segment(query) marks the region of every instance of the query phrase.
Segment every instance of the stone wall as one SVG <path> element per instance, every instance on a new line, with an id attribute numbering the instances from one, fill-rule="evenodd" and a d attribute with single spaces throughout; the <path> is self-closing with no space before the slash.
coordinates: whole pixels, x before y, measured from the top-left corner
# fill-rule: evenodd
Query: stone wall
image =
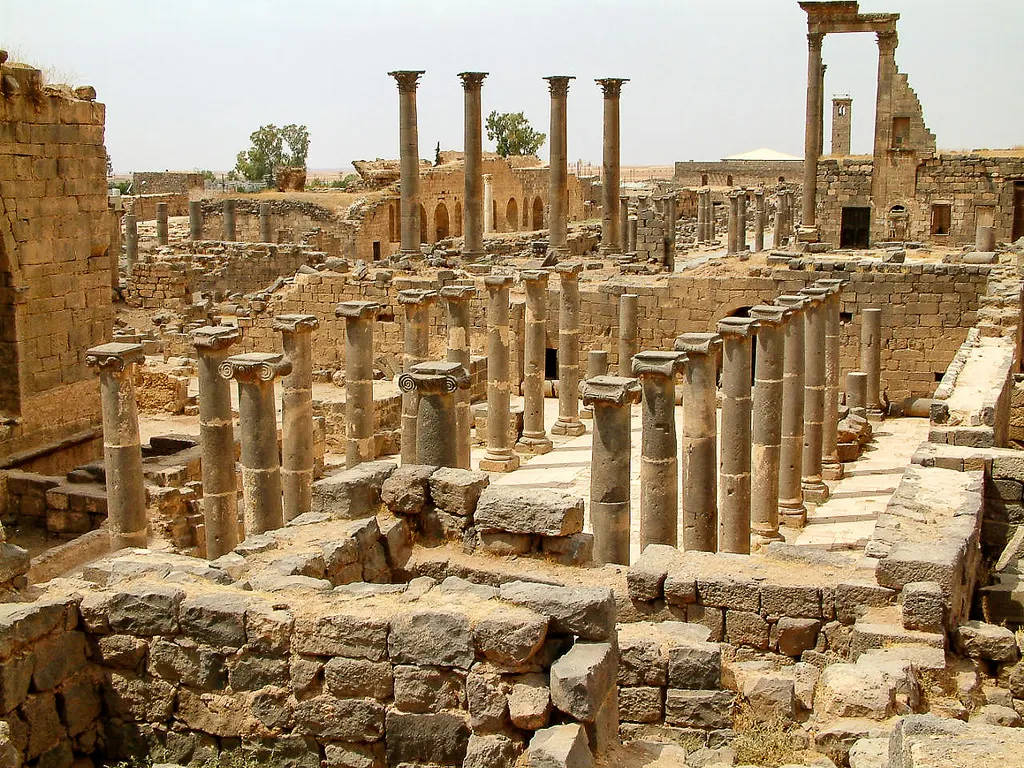
<path id="1" fill-rule="evenodd" d="M 147 195 L 169 193 L 187 194 L 194 189 L 202 190 L 205 186 L 205 181 L 202 173 L 192 172 L 136 172 L 132 174 L 132 183 L 133 191 L 141 195 Z"/>
<path id="2" fill-rule="evenodd" d="M 320 238 L 327 238 L 333 246 L 329 250 L 330 255 L 342 255 L 351 251 L 356 223 L 341 216 L 325 207 L 305 201 L 282 199 L 261 200 L 259 196 L 234 199 L 236 240 L 242 243 L 259 243 L 261 239 L 259 220 L 259 208 L 262 203 L 269 203 L 271 214 L 271 236 L 274 243 L 301 243 Z M 223 199 L 202 202 L 203 218 L 202 239 L 220 241 L 224 240 L 223 209 Z"/>
<path id="3" fill-rule="evenodd" d="M 183 193 L 165 192 L 165 193 L 128 196 L 123 197 L 127 211 L 133 213 L 138 221 L 151 221 L 156 219 L 157 204 L 165 202 L 168 206 L 168 216 L 188 216 L 188 206 L 189 198 L 187 194 Z"/>
<path id="4" fill-rule="evenodd" d="M 757 161 L 723 160 L 708 162 L 696 161 L 676 162 L 673 180 L 676 184 L 693 187 L 706 186 L 722 187 L 763 185 L 771 189 L 781 181 L 792 183 L 799 183 L 802 177 L 803 160 L 775 161 Z"/>

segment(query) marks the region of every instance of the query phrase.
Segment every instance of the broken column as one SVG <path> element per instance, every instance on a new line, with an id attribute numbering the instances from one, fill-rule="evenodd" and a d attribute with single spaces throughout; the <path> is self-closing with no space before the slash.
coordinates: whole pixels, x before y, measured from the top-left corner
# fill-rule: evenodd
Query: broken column
<path id="1" fill-rule="evenodd" d="M 759 187 L 755 191 L 755 218 L 754 241 L 754 252 L 760 252 L 764 250 L 765 216 L 765 208 L 764 189 Z"/>
<path id="2" fill-rule="evenodd" d="M 847 372 L 845 386 L 846 404 L 851 414 L 867 419 L 867 393 L 868 377 L 867 373 L 860 371 Z"/>
<path id="3" fill-rule="evenodd" d="M 550 109 L 549 197 L 549 247 L 560 256 L 568 254 L 567 239 L 568 180 L 567 157 L 567 93 L 571 76 L 550 76 L 543 79 L 548 81 L 551 100 Z"/>
<path id="4" fill-rule="evenodd" d="M 203 214 L 201 201 L 197 200 L 191 200 L 188 205 L 189 217 L 190 238 L 193 242 L 202 239 Z"/>
<path id="5" fill-rule="evenodd" d="M 602 89 L 604 98 L 602 191 L 602 214 L 601 253 L 606 254 L 620 253 L 621 233 L 620 227 L 625 226 L 625 222 L 619 220 L 620 210 L 617 204 L 620 194 L 620 128 L 619 111 L 621 87 L 628 79 L 614 78 L 596 79 Z"/>
<path id="6" fill-rule="evenodd" d="M 193 332 L 192 339 L 198 358 L 199 407 L 202 485 L 202 503 L 204 518 L 207 558 L 213 560 L 233 550 L 239 541 L 236 475 L 236 459 L 230 385 L 219 373 L 219 366 L 229 354 L 229 349 L 241 340 L 239 328 L 231 326 L 204 326 Z"/>
<path id="7" fill-rule="evenodd" d="M 748 198 L 747 193 L 744 189 L 740 189 L 737 195 L 737 218 L 736 249 L 738 253 L 747 250 L 746 228 L 747 216 L 747 206 Z"/>
<path id="8" fill-rule="evenodd" d="M 614 563 L 628 565 L 630 561 L 630 493 L 631 405 L 640 401 L 642 392 L 639 382 L 633 378 L 602 376 L 581 383 L 580 388 L 584 403 L 593 408 L 593 442 L 592 446 L 590 518 L 594 539 L 594 560 L 598 563 Z"/>
<path id="9" fill-rule="evenodd" d="M 465 373 L 469 377 L 471 360 L 470 347 L 470 302 L 476 294 L 476 289 L 470 285 L 450 285 L 442 288 L 440 294 L 444 300 L 446 309 L 447 343 L 446 359 L 451 362 L 456 362 L 463 366 Z M 459 389 L 456 396 L 457 468 L 470 469 L 472 415 L 470 404 L 470 393 L 468 389 Z"/>
<path id="10" fill-rule="evenodd" d="M 164 202 L 160 202 L 156 204 L 156 232 L 158 245 L 165 246 L 168 244 L 168 204 Z"/>
<path id="11" fill-rule="evenodd" d="M 287 522 L 311 510 L 311 488 L 314 477 L 314 437 L 312 391 L 312 332 L 320 325 L 316 315 L 300 314 L 283 314 L 273 318 L 273 329 L 282 332 L 283 350 L 292 370 L 282 379 L 282 446 L 281 475 L 283 495 L 283 519 Z"/>
<path id="12" fill-rule="evenodd" d="M 729 204 L 728 219 L 727 254 L 732 254 L 737 253 L 739 237 L 738 231 L 739 219 L 739 196 L 737 190 L 731 190 L 728 195 Z"/>
<path id="13" fill-rule="evenodd" d="M 565 262 L 554 267 L 560 278 L 559 339 L 558 361 L 559 373 L 559 417 L 552 426 L 552 434 L 574 436 L 582 435 L 586 430 L 579 417 L 579 385 L 580 375 L 579 356 L 580 310 L 579 277 L 583 267 L 579 262 Z"/>
<path id="14" fill-rule="evenodd" d="M 976 230 L 976 235 L 975 250 L 978 252 L 991 252 L 995 251 L 995 228 L 992 226 L 977 225 Z"/>
<path id="15" fill-rule="evenodd" d="M 639 378 L 642 394 L 642 430 L 640 484 L 640 553 L 650 544 L 678 545 L 678 514 L 679 474 L 675 417 L 675 382 L 686 361 L 685 354 L 675 351 L 643 351 L 633 357 L 633 374 Z"/>
<path id="16" fill-rule="evenodd" d="M 881 397 L 881 308 L 862 308 L 861 315 L 860 367 L 867 375 L 866 405 L 869 416 L 874 419 L 880 419 L 884 413 Z"/>
<path id="17" fill-rule="evenodd" d="M 805 297 L 793 295 L 783 295 L 776 298 L 776 303 L 791 310 L 786 326 L 783 389 L 782 431 L 779 476 L 779 514 L 781 522 L 789 527 L 802 527 L 806 519 L 806 512 L 801 485 L 804 430 L 804 408 L 805 324 L 804 315 Z"/>
<path id="18" fill-rule="evenodd" d="M 805 307 L 805 329 L 804 434 L 802 464 L 802 492 L 805 500 L 821 504 L 828 499 L 829 489 L 822 479 L 823 430 L 826 380 L 826 322 L 828 289 L 820 287 L 812 287 L 801 290 L 801 294 L 809 299 Z"/>
<path id="19" fill-rule="evenodd" d="M 609 357 L 608 352 L 604 350 L 589 350 L 587 354 L 587 366 L 585 379 L 589 379 L 601 376 L 608 375 L 609 365 L 608 359 Z M 593 415 L 592 409 L 585 405 L 580 412 L 581 419 L 591 419 Z"/>
<path id="20" fill-rule="evenodd" d="M 675 195 L 668 195 L 663 200 L 663 206 L 665 222 L 664 240 L 665 260 L 665 268 L 671 272 L 675 270 L 676 242 L 677 202 Z"/>
<path id="21" fill-rule="evenodd" d="M 543 454 L 551 450 L 552 444 L 546 433 L 544 421 L 544 388 L 545 376 L 547 297 L 548 272 L 544 270 L 526 270 L 521 273 L 527 294 L 525 328 L 524 375 L 522 387 L 524 400 L 524 426 L 522 435 L 516 446 L 517 450 L 528 453 Z"/>
<path id="22" fill-rule="evenodd" d="M 95 368 L 100 378 L 100 385 L 105 469 L 107 497 L 107 515 L 110 546 L 113 551 L 127 547 L 145 548 L 147 544 L 147 523 L 146 502 L 134 381 L 136 365 L 145 360 L 142 345 L 113 342 L 91 348 L 86 353 L 86 365 Z"/>
<path id="23" fill-rule="evenodd" d="M 775 198 L 775 215 L 773 225 L 773 238 L 772 243 L 774 248 L 781 248 L 785 231 L 785 212 L 784 208 L 785 202 L 785 193 L 781 188 L 777 190 Z"/>
<path id="24" fill-rule="evenodd" d="M 619 376 L 630 377 L 632 373 L 632 357 L 637 353 L 639 344 L 638 335 L 638 295 L 625 293 L 621 295 L 619 300 L 618 363 Z"/>
<path id="25" fill-rule="evenodd" d="M 837 279 L 823 279 L 815 281 L 815 285 L 826 288 L 829 292 L 826 302 L 826 363 L 826 377 L 822 447 L 822 477 L 826 480 L 837 480 L 843 478 L 843 467 L 839 460 L 838 451 L 838 399 L 841 371 L 841 291 L 845 281 Z"/>
<path id="26" fill-rule="evenodd" d="M 779 484 L 783 402 L 784 354 L 785 323 L 789 312 L 788 308 L 771 305 L 756 305 L 750 309 L 750 317 L 758 322 L 755 351 L 755 380 L 752 399 L 751 487 L 750 523 L 755 543 L 765 543 L 782 538 L 779 532 Z"/>
<path id="27" fill-rule="evenodd" d="M 272 243 L 271 203 L 267 201 L 264 201 L 259 203 L 259 224 L 260 242 L 265 243 Z"/>
<path id="28" fill-rule="evenodd" d="M 236 239 L 235 200 L 223 200 L 222 212 L 223 218 L 223 237 L 224 241 L 234 242 Z"/>
<path id="29" fill-rule="evenodd" d="M 125 251 L 128 271 L 130 272 L 137 260 L 138 252 L 138 240 L 137 219 L 134 213 L 126 213 L 124 216 L 125 234 Z"/>
<path id="30" fill-rule="evenodd" d="M 627 242 L 626 251 L 631 253 L 635 253 L 637 249 L 638 223 L 638 216 L 634 216 L 623 219 L 623 225 L 627 234 L 626 238 Z M 638 212 L 639 215 L 639 207 Z"/>
<path id="31" fill-rule="evenodd" d="M 717 361 L 721 345 L 721 337 L 713 333 L 686 333 L 675 338 L 675 349 L 686 353 L 687 361 L 683 371 L 683 381 L 681 401 L 684 415 L 681 451 L 683 546 L 685 550 L 716 551 L 718 542 L 716 383 Z"/>
<path id="32" fill-rule="evenodd" d="M 419 78 L 425 71 L 395 71 L 387 73 L 395 79 L 399 89 L 400 127 L 400 251 L 406 257 L 420 255 L 418 196 L 419 165 L 416 92 Z"/>
<path id="33" fill-rule="evenodd" d="M 706 199 L 708 194 L 708 190 L 702 188 L 697 191 L 697 212 L 696 235 L 696 241 L 698 244 L 706 242 Z"/>
<path id="34" fill-rule="evenodd" d="M 373 375 L 373 325 L 380 307 L 374 302 L 351 301 L 338 304 L 335 311 L 336 317 L 345 319 L 345 378 L 346 400 L 346 466 L 350 469 L 360 463 L 373 460 L 375 456 L 374 430 Z"/>
<path id="35" fill-rule="evenodd" d="M 464 186 L 463 229 L 464 240 L 463 255 L 465 259 L 475 261 L 484 255 L 483 242 L 484 223 L 483 218 L 482 135 L 481 98 L 482 83 L 488 74 L 483 72 L 463 72 L 458 75 L 462 81 L 465 95 L 464 104 Z M 468 455 L 465 468 L 468 468 Z"/>
<path id="36" fill-rule="evenodd" d="M 749 318 L 729 317 L 718 322 L 717 329 L 723 341 L 720 478 L 721 487 L 719 517 L 719 551 L 748 554 L 750 550 L 751 515 L 751 420 L 752 340 L 758 326 L 757 321 Z"/>
<path id="37" fill-rule="evenodd" d="M 494 230 L 494 208 L 492 188 L 492 174 L 483 174 L 483 188 L 484 192 L 483 203 L 483 213 L 484 233 L 492 233 Z"/>
<path id="38" fill-rule="evenodd" d="M 620 220 L 624 223 L 621 229 L 621 249 L 624 253 L 629 251 L 629 234 L 628 230 L 629 210 L 629 200 L 628 196 L 620 196 Z"/>
<path id="39" fill-rule="evenodd" d="M 455 392 L 469 387 L 469 378 L 461 363 L 445 361 L 429 361 L 415 364 L 409 372 L 400 375 L 398 381 L 401 392 L 414 395 L 417 406 L 416 431 L 416 456 L 410 463 L 432 466 L 457 467 L 457 440 L 456 433 Z"/>
<path id="40" fill-rule="evenodd" d="M 419 289 L 400 290 L 397 296 L 399 302 L 405 309 L 403 372 L 410 373 L 413 366 L 426 360 L 429 354 L 429 306 L 438 299 L 438 292 Z M 416 462 L 416 433 L 417 403 L 415 393 L 411 390 L 403 390 L 401 433 L 401 459 L 403 464 L 412 464 Z"/>
<path id="41" fill-rule="evenodd" d="M 487 319 L 488 338 L 487 355 L 488 386 L 487 393 L 487 446 L 485 455 L 478 465 L 482 471 L 509 472 L 519 467 L 519 459 L 511 445 L 512 440 L 509 433 L 510 407 L 509 343 L 510 323 L 509 293 L 513 278 L 509 275 L 489 274 L 484 277 L 484 285 L 488 292 Z"/>

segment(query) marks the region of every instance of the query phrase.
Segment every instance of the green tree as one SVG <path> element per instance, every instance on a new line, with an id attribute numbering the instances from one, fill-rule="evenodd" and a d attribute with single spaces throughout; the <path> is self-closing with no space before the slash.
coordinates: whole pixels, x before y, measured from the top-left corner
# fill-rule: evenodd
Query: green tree
<path id="1" fill-rule="evenodd" d="M 485 124 L 488 139 L 497 142 L 496 152 L 503 157 L 514 155 L 531 155 L 536 153 L 546 140 L 546 134 L 534 130 L 525 117 L 523 112 L 513 113 L 499 113 L 493 110 L 488 117 Z"/>
<path id="2" fill-rule="evenodd" d="M 250 135 L 250 148 L 238 153 L 236 160 L 236 170 L 248 180 L 260 180 L 273 176 L 278 168 L 286 166 L 305 167 L 309 146 L 309 135 L 306 125 L 289 124 L 280 129 L 272 123 L 261 127 Z M 286 143 L 289 151 L 283 149 Z"/>
<path id="3" fill-rule="evenodd" d="M 306 167 L 309 145 L 309 135 L 306 125 L 288 124 L 281 129 L 281 137 L 288 146 L 289 151 L 283 155 L 284 164 L 291 167 Z"/>

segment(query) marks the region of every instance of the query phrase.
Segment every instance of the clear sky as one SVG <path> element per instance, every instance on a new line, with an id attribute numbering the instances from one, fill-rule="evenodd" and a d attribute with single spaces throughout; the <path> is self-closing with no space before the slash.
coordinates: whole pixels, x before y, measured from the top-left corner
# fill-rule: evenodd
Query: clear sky
<path id="1" fill-rule="evenodd" d="M 666 164 L 676 160 L 710 160 L 764 146 L 802 156 L 806 63 L 806 18 L 795 0 L 289 0 L 0 0 L 0 44 L 31 63 L 71 75 L 75 85 L 92 84 L 107 107 L 107 147 L 118 173 L 143 170 L 229 169 L 253 130 L 264 123 L 306 123 L 311 134 L 309 168 L 337 168 L 355 159 L 398 156 L 398 97 L 390 69 L 425 69 L 418 95 L 420 156 L 433 158 L 433 148 L 462 149 L 463 97 L 458 71 L 489 71 L 483 92 L 483 111 L 524 111 L 535 127 L 547 133 L 549 97 L 543 75 L 576 75 L 569 92 L 568 147 L 570 160 L 601 161 L 601 94 L 594 77 L 627 77 L 621 104 L 622 163 L 629 165 Z M 923 102 L 926 121 L 943 149 L 1024 145 L 1024 79 L 1019 38 L 1024 22 L 1023 0 L 862 0 L 860 10 L 901 12 L 897 61 Z M 853 97 L 853 152 L 870 152 L 877 52 L 872 35 L 832 35 L 825 40 L 826 97 L 848 91 Z"/>

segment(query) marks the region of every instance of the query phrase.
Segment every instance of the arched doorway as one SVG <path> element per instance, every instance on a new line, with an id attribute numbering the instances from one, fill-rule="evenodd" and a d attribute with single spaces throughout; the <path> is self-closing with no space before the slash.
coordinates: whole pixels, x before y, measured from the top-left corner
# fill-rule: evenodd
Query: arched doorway
<path id="1" fill-rule="evenodd" d="M 394 204 L 390 204 L 388 209 L 389 213 L 389 219 L 388 223 L 389 231 L 389 242 L 397 242 L 399 239 L 399 230 L 395 208 Z"/>
<path id="2" fill-rule="evenodd" d="M 419 204 L 419 223 L 420 221 L 419 230 L 420 228 L 419 237 L 420 243 L 428 243 L 428 236 L 427 217 L 423 204 Z"/>
<path id="3" fill-rule="evenodd" d="M 727 183 L 726 185 L 731 187 L 733 184 L 733 177 L 730 173 L 730 175 L 727 175 L 727 180 L 726 178 Z"/>
<path id="4" fill-rule="evenodd" d="M 532 209 L 532 230 L 541 230 L 544 226 L 544 206 L 540 196 L 534 198 Z"/>
<path id="5" fill-rule="evenodd" d="M 454 235 L 460 238 L 463 234 L 463 209 L 460 202 L 456 202 L 454 210 Z"/>
<path id="6" fill-rule="evenodd" d="M 506 220 L 508 228 L 508 231 L 518 231 L 519 227 L 518 222 L 518 205 L 516 200 L 514 197 L 509 199 L 506 208 Z"/>
<path id="7" fill-rule="evenodd" d="M 448 211 L 444 202 L 439 202 L 435 208 L 434 217 L 434 242 L 447 238 L 449 236 L 450 224 Z"/>
<path id="8" fill-rule="evenodd" d="M 709 178 L 708 179 L 708 174 L 704 173 L 705 174 L 701 174 L 701 183 L 700 181 L 701 186 L 707 186 Z"/>
<path id="9" fill-rule="evenodd" d="M 498 214 L 497 201 L 492 199 L 492 214 L 491 221 L 492 231 L 496 232 L 501 230 L 500 222 Z"/>

